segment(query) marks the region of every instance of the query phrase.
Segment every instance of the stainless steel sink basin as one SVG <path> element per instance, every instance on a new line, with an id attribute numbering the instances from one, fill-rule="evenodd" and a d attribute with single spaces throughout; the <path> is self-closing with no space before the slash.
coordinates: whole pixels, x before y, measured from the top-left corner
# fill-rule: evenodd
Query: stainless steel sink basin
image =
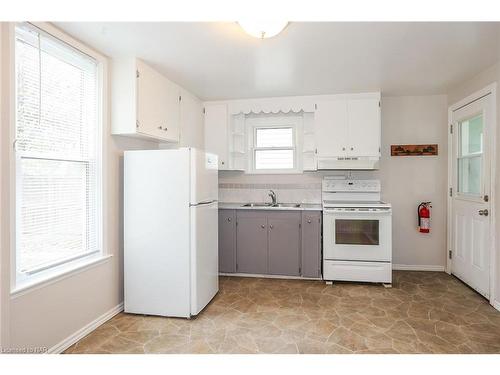
<path id="1" fill-rule="evenodd" d="M 247 203 L 243 205 L 243 207 L 247 207 L 266 208 L 300 208 L 301 204 L 291 203 L 278 203 L 274 205 L 270 203 Z"/>
<path id="2" fill-rule="evenodd" d="M 273 206 L 269 203 L 247 203 L 242 206 L 244 207 L 269 207 Z"/>

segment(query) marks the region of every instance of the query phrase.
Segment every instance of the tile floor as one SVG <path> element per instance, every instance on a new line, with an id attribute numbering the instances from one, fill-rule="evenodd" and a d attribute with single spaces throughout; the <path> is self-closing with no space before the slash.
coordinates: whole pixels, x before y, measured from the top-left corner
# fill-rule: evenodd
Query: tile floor
<path id="1" fill-rule="evenodd" d="M 456 279 L 444 273 L 399 271 L 394 273 L 393 289 L 386 289 L 380 285 L 339 283 L 327 287 L 324 282 L 314 281 L 220 277 L 220 293 L 199 316 L 191 320 L 133 315 L 121 313 L 67 350 L 66 353 L 500 353 L 500 313 L 491 307 L 488 302 Z"/>

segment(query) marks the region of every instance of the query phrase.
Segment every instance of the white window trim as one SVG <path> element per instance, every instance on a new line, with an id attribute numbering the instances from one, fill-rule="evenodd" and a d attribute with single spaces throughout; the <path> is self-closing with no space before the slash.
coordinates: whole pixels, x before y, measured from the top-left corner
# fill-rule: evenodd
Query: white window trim
<path id="1" fill-rule="evenodd" d="M 41 286 L 47 285 L 57 280 L 76 274 L 93 265 L 101 264 L 112 257 L 108 247 L 107 227 L 108 207 L 105 197 L 108 185 L 107 140 L 109 134 L 108 81 L 108 58 L 63 32 L 50 23 L 42 22 L 29 22 L 34 26 L 95 59 L 98 65 L 98 111 L 100 147 L 100 170 L 98 175 L 100 188 L 99 203 L 101 214 L 99 220 L 101 250 L 97 253 L 77 259 L 73 262 L 65 263 L 40 273 L 35 277 L 31 277 L 21 284 L 17 279 L 16 254 L 16 211 L 18 200 L 16 193 L 16 157 L 13 146 L 10 151 L 10 187 L 11 202 L 9 215 L 10 219 L 10 287 L 11 295 L 17 294 L 21 291 L 37 289 Z M 16 94 L 15 75 L 15 31 L 16 23 L 9 23 L 9 55 L 10 97 L 14 99 Z M 9 108 L 10 132 L 10 142 L 14 147 L 16 131 L 16 101 L 11 99 Z"/>
<path id="2" fill-rule="evenodd" d="M 273 115 L 261 115 L 254 117 L 248 117 L 245 121 L 245 125 L 248 143 L 248 156 L 247 174 L 299 174 L 303 173 L 302 162 L 302 130 L 303 125 L 302 120 L 302 116 L 298 115 L 283 115 L 279 116 Z M 265 150 L 266 149 L 280 150 L 278 149 L 294 149 L 294 169 L 255 169 L 255 150 Z M 255 148 L 256 131 L 260 128 L 268 128 L 272 129 L 281 128 L 291 128 L 292 128 L 294 144 L 292 147 L 263 147 Z"/>

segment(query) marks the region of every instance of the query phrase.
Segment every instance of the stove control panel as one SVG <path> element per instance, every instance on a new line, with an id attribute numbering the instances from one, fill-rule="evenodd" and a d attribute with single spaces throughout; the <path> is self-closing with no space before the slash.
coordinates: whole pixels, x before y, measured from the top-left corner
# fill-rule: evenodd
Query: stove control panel
<path id="1" fill-rule="evenodd" d="M 332 178 L 324 177 L 322 184 L 322 188 L 323 192 L 374 192 L 378 193 L 381 189 L 380 182 L 379 180 L 340 180 Z"/>

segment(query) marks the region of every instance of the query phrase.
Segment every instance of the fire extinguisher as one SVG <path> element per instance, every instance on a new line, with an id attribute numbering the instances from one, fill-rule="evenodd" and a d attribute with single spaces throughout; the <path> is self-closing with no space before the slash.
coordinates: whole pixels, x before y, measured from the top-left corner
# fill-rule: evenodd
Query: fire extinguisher
<path id="1" fill-rule="evenodd" d="M 429 233 L 430 231 L 430 214 L 431 202 L 423 202 L 421 203 L 420 203 L 417 209 L 418 217 L 418 228 L 419 232 L 424 233 Z"/>

